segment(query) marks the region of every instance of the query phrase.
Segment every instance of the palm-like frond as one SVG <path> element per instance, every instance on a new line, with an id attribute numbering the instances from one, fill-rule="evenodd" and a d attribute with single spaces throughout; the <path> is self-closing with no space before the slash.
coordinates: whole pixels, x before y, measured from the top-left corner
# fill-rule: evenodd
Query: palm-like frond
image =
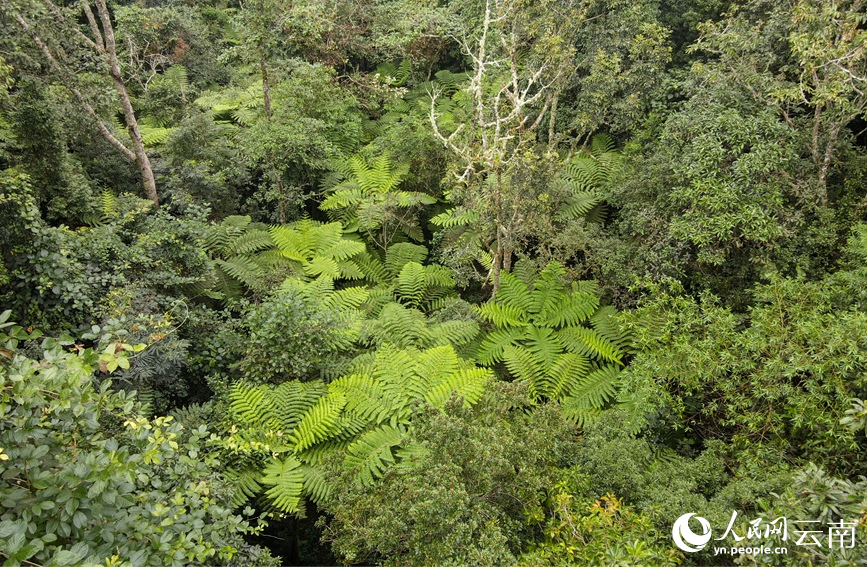
<path id="1" fill-rule="evenodd" d="M 600 189 L 607 185 L 622 163 L 622 155 L 616 151 L 613 139 L 604 134 L 598 134 L 592 139 L 590 148 L 582 151 L 572 158 L 562 169 L 554 185 L 566 193 L 566 198 L 558 213 L 559 220 L 571 220 L 583 218 L 591 222 L 604 222 L 604 204 Z"/>
<path id="2" fill-rule="evenodd" d="M 502 361 L 512 376 L 527 383 L 531 393 L 535 398 L 561 401 L 575 394 L 587 410 L 598 410 L 607 403 L 616 392 L 617 382 L 611 376 L 612 369 L 619 369 L 623 356 L 622 345 L 629 344 L 629 338 L 618 326 L 615 319 L 616 311 L 610 307 L 599 307 L 598 288 L 591 283 L 579 282 L 568 288 L 563 281 L 565 271 L 560 265 L 551 264 L 537 276 L 522 268 L 518 275 L 502 274 L 500 291 L 493 300 L 478 308 L 479 316 L 496 327 L 483 340 L 477 351 L 477 358 L 488 366 Z"/>

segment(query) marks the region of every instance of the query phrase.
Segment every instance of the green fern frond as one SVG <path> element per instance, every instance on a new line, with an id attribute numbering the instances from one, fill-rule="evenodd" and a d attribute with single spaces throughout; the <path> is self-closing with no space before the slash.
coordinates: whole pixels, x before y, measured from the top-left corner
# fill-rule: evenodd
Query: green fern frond
<path id="1" fill-rule="evenodd" d="M 425 269 L 421 264 L 414 262 L 409 262 L 403 266 L 397 278 L 397 291 L 402 299 L 414 307 L 418 307 L 421 302 L 422 298 L 427 286 L 426 284 Z"/>
<path id="2" fill-rule="evenodd" d="M 545 325 L 554 327 L 575 326 L 579 325 L 587 321 L 597 310 L 599 306 L 599 298 L 595 295 L 580 292 L 567 295 L 561 294 L 559 298 L 559 302 L 552 307 L 540 313 L 540 319 Z"/>
<path id="3" fill-rule="evenodd" d="M 620 369 L 612 365 L 600 368 L 592 372 L 575 385 L 563 402 L 563 407 L 567 414 L 577 409 L 601 409 L 607 402 L 615 397 L 619 386 Z"/>
<path id="4" fill-rule="evenodd" d="M 597 310 L 590 319 L 593 328 L 601 336 L 616 346 L 622 351 L 630 351 L 632 347 L 630 337 L 628 332 L 617 323 L 617 312 L 615 308 L 611 306 L 605 306 Z"/>
<path id="5" fill-rule="evenodd" d="M 336 310 L 358 309 L 362 304 L 368 300 L 370 296 L 370 292 L 367 288 L 356 286 L 336 291 L 328 295 L 321 300 L 324 308 Z"/>
<path id="6" fill-rule="evenodd" d="M 271 409 L 268 404 L 263 403 L 268 389 L 264 386 L 257 386 L 241 382 L 237 382 L 230 387 L 228 397 L 230 403 L 229 407 L 231 412 L 239 422 L 246 426 L 255 426 L 263 428 L 274 428 L 279 427 L 279 420 L 271 413 Z"/>
<path id="7" fill-rule="evenodd" d="M 111 191 L 104 191 L 100 193 L 99 203 L 102 221 L 106 223 L 118 217 L 117 198 Z"/>
<path id="8" fill-rule="evenodd" d="M 380 382 L 366 374 L 352 374 L 333 381 L 329 386 L 329 391 L 343 393 L 347 401 L 345 410 L 354 414 L 371 423 L 382 423 L 390 418 L 393 411 L 393 404 L 389 393 Z"/>
<path id="9" fill-rule="evenodd" d="M 551 400 L 559 401 L 569 394 L 577 383 L 578 384 L 587 376 L 590 369 L 590 362 L 588 358 L 581 354 L 568 352 L 558 355 L 556 360 L 549 370 L 543 395 Z"/>
<path id="10" fill-rule="evenodd" d="M 320 277 L 339 278 L 341 275 L 340 267 L 337 261 L 332 258 L 321 256 L 315 256 L 311 259 L 303 264 L 303 272 L 310 277 Z"/>
<path id="11" fill-rule="evenodd" d="M 389 247 L 386 256 L 384 264 L 385 268 L 392 277 L 398 275 L 406 264 L 412 262 L 422 264 L 428 254 L 428 249 L 423 246 L 410 243 L 398 243 Z"/>
<path id="12" fill-rule="evenodd" d="M 518 379 L 524 381 L 528 386 L 533 397 L 537 398 L 541 396 L 546 372 L 543 363 L 528 349 L 518 346 L 509 346 L 504 349 L 503 354 L 503 360 L 510 373 Z"/>
<path id="13" fill-rule="evenodd" d="M 471 225 L 479 220 L 480 216 L 477 212 L 470 210 L 465 210 L 452 209 L 432 217 L 430 220 L 432 224 L 445 228 L 452 228 Z"/>
<path id="14" fill-rule="evenodd" d="M 407 442 L 398 447 L 395 451 L 395 455 L 400 461 L 395 465 L 397 469 L 406 471 L 419 466 L 423 463 L 425 458 L 429 455 L 430 450 L 418 442 Z"/>
<path id="15" fill-rule="evenodd" d="M 477 336 L 479 332 L 479 325 L 474 321 L 453 320 L 430 325 L 421 333 L 419 344 L 421 347 L 426 348 L 449 345 L 458 347 L 470 344 Z"/>
<path id="16" fill-rule="evenodd" d="M 332 392 L 321 398 L 306 412 L 298 425 L 292 433 L 290 439 L 294 444 L 294 451 L 299 452 L 310 447 L 318 441 L 325 439 L 337 433 L 338 418 L 347 401 L 346 397 L 341 392 Z"/>
<path id="17" fill-rule="evenodd" d="M 228 246 L 226 252 L 233 255 L 251 254 L 272 247 L 274 244 L 268 231 L 262 230 L 251 230 L 234 239 Z"/>
<path id="18" fill-rule="evenodd" d="M 301 470 L 303 481 L 303 489 L 302 494 L 318 506 L 323 507 L 330 501 L 332 493 L 332 487 L 318 467 L 301 464 Z"/>
<path id="19" fill-rule="evenodd" d="M 442 408 L 455 393 L 463 399 L 465 406 L 473 405 L 480 400 L 483 394 L 486 383 L 494 376 L 491 371 L 480 368 L 464 368 L 456 371 L 444 377 L 437 383 L 430 388 L 425 397 L 426 401 L 435 408 Z"/>
<path id="20" fill-rule="evenodd" d="M 525 327 L 529 325 L 527 321 L 527 313 L 519 307 L 515 307 L 505 304 L 493 302 L 488 302 L 477 309 L 478 314 L 483 320 L 492 322 L 499 327 Z"/>
<path id="21" fill-rule="evenodd" d="M 260 265 L 251 258 L 240 256 L 236 256 L 225 260 L 221 259 L 216 259 L 214 263 L 226 273 L 232 277 L 250 287 L 257 287 L 262 280 L 264 274 Z"/>
<path id="22" fill-rule="evenodd" d="M 448 376 L 458 371 L 461 365 L 458 357 L 451 345 L 443 345 L 422 351 L 416 356 L 412 379 L 408 381 L 407 393 L 418 399 L 426 399 L 431 388 L 441 382 Z"/>
<path id="23" fill-rule="evenodd" d="M 236 470 L 230 467 L 224 470 L 223 474 L 226 479 L 233 488 L 232 501 L 233 506 L 238 507 L 242 505 L 250 499 L 258 496 L 261 492 L 263 487 L 260 483 L 262 476 L 258 469 L 252 467 L 248 467 L 240 470 Z"/>
<path id="24" fill-rule="evenodd" d="M 364 486 L 370 485 L 385 472 L 389 465 L 393 464 L 395 460 L 392 448 L 398 445 L 402 442 L 405 432 L 402 428 L 383 425 L 378 428 L 368 432 L 347 448 L 347 453 L 344 463 L 349 470 L 355 473 L 357 481 Z"/>
<path id="25" fill-rule="evenodd" d="M 603 202 L 602 198 L 594 192 L 583 191 L 577 192 L 567 197 L 566 201 L 558 211 L 556 218 L 560 221 L 570 221 L 585 217 L 595 208 L 600 206 Z"/>
<path id="26" fill-rule="evenodd" d="M 523 321 L 528 321 L 533 310 L 534 304 L 530 288 L 523 282 L 517 279 L 511 274 L 505 272 L 501 274 L 501 285 L 497 295 L 497 303 L 502 304 L 509 307 L 513 313 L 520 314 L 519 319 Z"/>
<path id="27" fill-rule="evenodd" d="M 557 338 L 560 343 L 567 351 L 579 353 L 589 357 L 598 359 L 604 361 L 621 362 L 621 354 L 617 346 L 603 337 L 593 329 L 576 326 L 562 329 L 557 332 Z"/>
<path id="28" fill-rule="evenodd" d="M 261 484 L 271 487 L 265 492 L 276 508 L 284 512 L 293 513 L 298 511 L 304 486 L 304 475 L 301 463 L 295 457 L 291 455 L 282 460 L 274 459 L 265 467 Z"/>
<path id="29" fill-rule="evenodd" d="M 523 343 L 536 357 L 545 367 L 549 367 L 553 365 L 558 355 L 561 351 L 561 346 L 557 340 L 553 330 L 549 328 L 531 326 L 526 329 L 525 339 Z"/>
<path id="30" fill-rule="evenodd" d="M 520 328 L 502 328 L 488 334 L 480 346 L 477 356 L 481 364 L 490 365 L 502 360 L 504 351 L 508 347 L 518 345 L 525 337 L 525 330 Z"/>
<path id="31" fill-rule="evenodd" d="M 267 390 L 267 395 L 261 403 L 270 407 L 270 414 L 277 418 L 282 429 L 287 432 L 293 431 L 308 411 L 317 401 L 329 392 L 321 381 L 304 382 L 293 380 L 285 382 L 274 388 Z"/>
<path id="32" fill-rule="evenodd" d="M 615 151 L 616 146 L 613 138 L 607 134 L 603 133 L 595 134 L 591 141 L 591 146 L 590 150 L 593 155 L 598 156 Z"/>

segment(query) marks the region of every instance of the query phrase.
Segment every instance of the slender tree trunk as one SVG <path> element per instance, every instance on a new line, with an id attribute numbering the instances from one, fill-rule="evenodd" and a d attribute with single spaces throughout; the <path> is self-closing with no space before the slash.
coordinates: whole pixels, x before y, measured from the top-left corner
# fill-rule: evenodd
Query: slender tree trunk
<path id="1" fill-rule="evenodd" d="M 262 75 L 263 87 L 263 101 L 266 120 L 270 129 L 271 125 L 272 111 L 268 71 L 265 57 L 264 48 L 260 58 L 260 70 Z M 268 161 L 270 162 L 271 170 L 271 174 L 277 186 L 279 196 L 278 209 L 281 224 L 286 224 L 285 197 L 285 189 L 282 178 L 282 174 L 274 164 L 274 155 L 269 155 Z"/>
<path id="2" fill-rule="evenodd" d="M 495 210 L 496 234 L 496 252 L 493 258 L 493 286 L 492 297 L 495 297 L 499 290 L 501 275 L 504 263 L 505 248 L 504 244 L 506 236 L 504 232 L 502 213 L 502 170 L 498 168 L 496 175 Z"/>
<path id="3" fill-rule="evenodd" d="M 835 147 L 840 130 L 842 126 L 838 124 L 832 127 L 829 136 L 825 149 L 823 158 L 820 167 L 818 183 L 819 183 L 819 197 L 820 205 L 824 207 L 828 205 L 827 179 Z"/>
<path id="4" fill-rule="evenodd" d="M 110 74 L 119 96 L 123 113 L 132 144 L 136 162 L 142 179 L 146 195 L 159 207 L 159 202 L 153 170 L 145 149 L 133 107 L 124 83 L 116 52 L 116 47 L 113 28 L 110 19 L 110 15 L 105 0 L 96 0 L 96 4 L 102 25 L 104 38 L 104 51 L 108 61 Z M 101 39 L 97 37 L 97 42 Z"/>

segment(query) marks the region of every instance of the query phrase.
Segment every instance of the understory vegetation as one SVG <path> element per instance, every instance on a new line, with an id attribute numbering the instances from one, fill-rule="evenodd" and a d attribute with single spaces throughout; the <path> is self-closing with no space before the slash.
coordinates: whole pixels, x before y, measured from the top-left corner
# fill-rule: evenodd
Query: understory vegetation
<path id="1" fill-rule="evenodd" d="M 867 544 L 867 14 L 861 0 L 294 0 L 4 0 L 0 5 L 0 562 L 5 567 L 371 565 L 866 565 Z M 671 526 L 691 512 L 721 533 L 757 534 L 754 519 L 789 518 L 788 553 L 718 555 L 711 544 L 692 552 L 677 544 Z M 822 522 L 816 547 L 794 544 L 795 520 Z M 853 546 L 834 545 L 833 524 L 850 525 Z"/>

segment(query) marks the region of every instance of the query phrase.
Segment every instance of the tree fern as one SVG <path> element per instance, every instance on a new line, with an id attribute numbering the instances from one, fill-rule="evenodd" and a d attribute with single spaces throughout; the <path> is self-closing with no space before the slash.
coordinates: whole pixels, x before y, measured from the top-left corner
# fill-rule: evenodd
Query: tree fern
<path id="1" fill-rule="evenodd" d="M 367 306 L 368 312 L 375 316 L 387 303 L 394 301 L 428 312 L 432 311 L 443 305 L 445 299 L 456 296 L 453 273 L 449 268 L 435 264 L 425 265 L 421 264 L 428 254 L 426 247 L 409 243 L 398 243 L 391 246 L 384 255 L 372 251 L 359 256 L 357 264 L 363 269 L 365 279 L 373 286 Z"/>
<path id="2" fill-rule="evenodd" d="M 293 269 L 296 275 L 305 278 L 315 278 L 321 276 L 332 278 L 360 279 L 363 275 L 361 268 L 353 261 L 354 257 L 364 252 L 365 247 L 362 243 L 345 237 L 340 223 L 331 223 L 325 224 L 310 220 L 303 220 L 289 225 L 271 227 L 270 233 L 279 253 L 285 260 L 287 266 Z"/>
<path id="3" fill-rule="evenodd" d="M 290 441 L 294 444 L 294 451 L 300 452 L 318 442 L 326 439 L 337 432 L 338 419 L 346 403 L 346 397 L 339 392 L 332 392 L 317 401 L 304 415 L 290 437 Z"/>
<path id="4" fill-rule="evenodd" d="M 617 378 L 623 355 L 622 346 L 628 344 L 628 337 L 619 328 L 614 318 L 616 313 L 612 307 L 600 307 L 595 285 L 579 281 L 567 287 L 564 282 L 565 270 L 557 264 L 552 264 L 535 276 L 519 266 L 519 277 L 505 272 L 501 277 L 501 288 L 493 300 L 478 308 L 479 316 L 495 328 L 483 339 L 476 356 L 483 364 L 492 365 L 502 362 L 511 376 L 527 383 L 534 398 L 561 401 L 569 400 L 570 407 L 580 407 L 584 413 L 602 408 L 617 392 Z"/>
<path id="5" fill-rule="evenodd" d="M 451 209 L 443 213 L 437 215 L 431 218 L 431 222 L 438 226 L 446 228 L 451 228 L 463 226 L 468 226 L 478 221 L 480 217 L 477 212 L 470 210 Z"/>
<path id="6" fill-rule="evenodd" d="M 323 506 L 330 500 L 332 492 L 332 488 L 325 477 L 322 472 L 318 467 L 302 464 L 301 471 L 303 478 L 303 484 L 302 495 L 318 505 Z"/>
<path id="7" fill-rule="evenodd" d="M 461 396 L 467 405 L 477 403 L 492 372 L 461 359 L 450 345 L 423 350 L 398 348 L 392 345 L 385 345 L 356 366 L 356 372 L 339 378 L 326 387 L 321 381 L 302 383 L 293 380 L 276 387 L 236 384 L 229 391 L 229 409 L 235 429 L 222 444 L 236 456 L 260 455 L 262 475 L 256 476 L 249 467 L 232 469 L 228 477 L 238 484 L 238 494 L 249 497 L 260 485 L 266 488 L 265 494 L 275 507 L 286 512 L 297 512 L 304 497 L 321 504 L 329 500 L 331 489 L 320 469 L 324 458 L 342 452 L 346 471 L 363 484 L 369 484 L 405 455 L 410 458 L 419 454 L 418 448 L 401 451 L 400 446 L 409 430 L 416 405 L 423 402 L 441 409 L 453 395 Z"/>
<path id="8" fill-rule="evenodd" d="M 465 406 L 476 403 L 482 397 L 486 380 L 490 377 L 490 372 L 485 369 L 477 368 L 462 368 L 445 376 L 437 383 L 429 388 L 425 395 L 425 399 L 430 405 L 440 408 L 455 394 L 463 398 Z"/>
<path id="9" fill-rule="evenodd" d="M 576 418 L 580 421 L 584 421 L 589 417 L 593 416 L 595 411 L 604 406 L 607 402 L 615 397 L 618 391 L 618 382 L 620 370 L 617 366 L 609 365 L 595 370 L 584 377 L 573 386 L 569 394 L 563 401 L 563 408 L 566 413 Z"/>
<path id="10" fill-rule="evenodd" d="M 610 182 L 611 178 L 621 165 L 623 156 L 615 150 L 614 140 L 604 134 L 598 134 L 592 139 L 590 148 L 585 148 L 566 163 L 554 185 L 565 193 L 565 201 L 558 212 L 558 219 L 563 220 L 573 220 L 579 218 L 584 218 L 592 222 L 603 222 L 605 213 L 604 204 L 600 189 Z"/>
<path id="11" fill-rule="evenodd" d="M 249 216 L 229 216 L 218 225 L 211 226 L 204 239 L 205 249 L 212 255 L 214 274 L 207 287 L 218 296 L 226 300 L 240 298 L 244 289 L 261 290 L 265 275 L 269 269 L 268 259 L 261 257 L 261 252 L 273 247 L 274 243 L 264 225 L 252 222 Z"/>
<path id="12" fill-rule="evenodd" d="M 422 237 L 415 213 L 421 206 L 437 202 L 433 197 L 425 193 L 400 190 L 398 187 L 408 174 L 408 164 L 393 165 L 386 154 L 369 161 L 357 154 L 335 166 L 339 177 L 344 180 L 332 187 L 320 206 L 334 220 L 338 220 L 350 231 L 356 231 L 369 237 L 372 243 L 386 251 L 399 233 L 416 240 Z"/>
<path id="13" fill-rule="evenodd" d="M 433 322 L 427 318 L 423 312 L 397 303 L 386 303 L 376 318 L 364 322 L 360 339 L 371 346 L 378 346 L 389 342 L 401 348 L 428 348 L 446 345 L 458 347 L 471 343 L 478 335 L 479 327 L 475 321 L 446 321 L 441 323 Z"/>

